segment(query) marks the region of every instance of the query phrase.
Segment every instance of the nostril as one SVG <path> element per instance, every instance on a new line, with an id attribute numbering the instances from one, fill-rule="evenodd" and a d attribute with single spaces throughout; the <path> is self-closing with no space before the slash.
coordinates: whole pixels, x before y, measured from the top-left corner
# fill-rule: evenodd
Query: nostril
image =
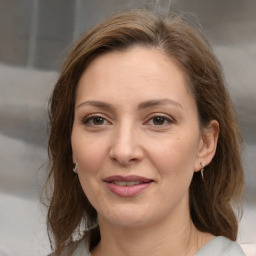
<path id="1" fill-rule="evenodd" d="M 125 160 L 121 159 L 123 160 L 117 158 L 113 158 L 113 161 L 117 163 L 122 166 L 130 165 L 128 164 L 135 161 L 133 159 L 129 160 Z"/>

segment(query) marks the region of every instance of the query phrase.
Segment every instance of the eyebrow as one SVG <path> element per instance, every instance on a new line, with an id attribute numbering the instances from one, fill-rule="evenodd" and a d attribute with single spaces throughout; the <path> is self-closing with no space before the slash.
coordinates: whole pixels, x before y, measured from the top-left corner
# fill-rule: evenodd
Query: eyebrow
<path id="1" fill-rule="evenodd" d="M 180 108 L 182 108 L 182 106 L 180 103 L 170 99 L 153 99 L 155 100 L 150 100 L 143 102 L 138 105 L 138 110 L 142 110 L 153 106 L 168 105 L 170 104 Z M 113 105 L 110 104 L 105 102 L 99 101 L 89 100 L 91 101 L 87 101 L 83 102 L 76 107 L 77 108 L 78 108 L 84 105 L 89 105 L 109 110 L 113 110 L 115 109 Z"/>
<path id="2" fill-rule="evenodd" d="M 159 99 L 161 100 L 156 99 L 154 100 L 150 100 L 143 102 L 139 104 L 138 109 L 140 110 L 151 107 L 151 106 L 168 105 L 170 104 L 180 108 L 182 108 L 182 105 L 180 103 L 170 99 Z"/>
<path id="3" fill-rule="evenodd" d="M 89 105 L 94 106 L 100 108 L 106 109 L 110 109 L 111 110 L 115 108 L 110 104 L 100 101 L 89 100 L 91 101 L 87 101 L 83 102 L 76 107 L 77 108 L 78 108 L 84 105 Z"/>

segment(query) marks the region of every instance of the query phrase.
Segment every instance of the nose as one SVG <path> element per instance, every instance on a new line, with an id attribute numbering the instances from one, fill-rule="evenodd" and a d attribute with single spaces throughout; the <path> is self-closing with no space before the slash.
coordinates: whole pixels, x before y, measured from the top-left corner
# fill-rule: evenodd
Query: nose
<path id="1" fill-rule="evenodd" d="M 142 160 L 143 156 L 143 151 L 142 146 L 139 139 L 139 133 L 134 127 L 126 125 L 125 127 L 121 127 L 121 126 L 115 130 L 113 138 L 111 145 L 110 153 L 109 154 L 112 161 L 116 162 L 123 166 L 126 166 L 131 164 L 132 163 L 140 162 Z"/>

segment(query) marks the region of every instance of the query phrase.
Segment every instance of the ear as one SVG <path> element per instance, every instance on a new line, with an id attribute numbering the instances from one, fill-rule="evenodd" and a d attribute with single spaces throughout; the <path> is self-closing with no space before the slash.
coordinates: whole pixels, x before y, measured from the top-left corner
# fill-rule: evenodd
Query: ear
<path id="1" fill-rule="evenodd" d="M 204 163 L 205 167 L 206 166 L 211 162 L 213 157 L 214 157 L 216 150 L 219 132 L 219 125 L 218 121 L 214 120 L 211 120 L 209 124 L 206 127 L 202 128 L 200 141 L 199 144 L 196 162 L 195 163 L 195 172 L 199 171 L 202 169 L 202 165 L 199 163 Z"/>

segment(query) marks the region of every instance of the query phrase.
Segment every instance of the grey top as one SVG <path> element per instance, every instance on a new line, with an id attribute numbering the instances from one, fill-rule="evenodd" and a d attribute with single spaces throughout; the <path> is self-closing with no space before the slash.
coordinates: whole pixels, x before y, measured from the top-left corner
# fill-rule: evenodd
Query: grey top
<path id="1" fill-rule="evenodd" d="M 222 236 L 217 236 L 219 237 L 216 237 L 204 245 L 195 255 L 196 256 L 223 256 L 221 255 L 228 256 L 246 256 L 245 254 L 238 243 L 232 241 L 227 238 Z"/>
<path id="2" fill-rule="evenodd" d="M 201 248 L 194 256 L 246 256 L 245 254 L 238 243 L 232 241 L 227 238 L 222 236 L 218 236 L 210 241 Z M 91 255 L 88 249 L 87 243 L 83 240 L 81 241 L 80 241 L 78 246 L 72 255 L 73 256 L 91 256 Z M 64 252 L 63 252 L 62 256 L 71 256 Z M 54 254 L 52 254 L 48 256 L 54 256 Z"/>

